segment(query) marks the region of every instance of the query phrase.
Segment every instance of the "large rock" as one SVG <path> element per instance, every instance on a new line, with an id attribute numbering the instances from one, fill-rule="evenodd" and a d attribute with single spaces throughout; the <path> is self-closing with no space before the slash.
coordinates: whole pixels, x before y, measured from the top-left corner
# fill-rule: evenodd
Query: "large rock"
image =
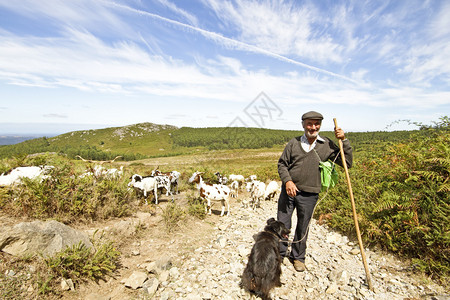
<path id="1" fill-rule="evenodd" d="M 53 220 L 44 222 L 40 221 L 26 222 L 20 223 L 12 227 L 5 227 L 0 234 L 0 250 L 15 256 L 33 255 L 39 253 L 45 256 L 51 256 L 63 250 L 67 247 L 82 242 L 88 247 L 93 247 L 87 234 L 76 230 L 59 222 Z"/>
<path id="2" fill-rule="evenodd" d="M 126 280 L 125 285 L 127 287 L 129 287 L 135 290 L 136 289 L 142 287 L 142 286 L 147 279 L 148 277 L 146 273 L 139 271 L 134 271 L 128 279 Z"/>

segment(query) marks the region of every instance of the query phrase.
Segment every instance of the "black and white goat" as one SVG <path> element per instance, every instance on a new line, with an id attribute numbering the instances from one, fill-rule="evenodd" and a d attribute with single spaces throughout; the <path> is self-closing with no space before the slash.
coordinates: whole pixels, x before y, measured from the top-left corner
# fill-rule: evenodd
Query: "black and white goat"
<path id="1" fill-rule="evenodd" d="M 172 197 L 172 202 L 174 201 L 174 197 L 173 194 L 171 190 L 171 179 L 168 177 L 170 176 L 162 175 L 156 175 L 152 177 L 156 180 L 158 189 L 165 189 L 166 191 L 166 196 L 168 196 L 170 194 Z"/>
<path id="2" fill-rule="evenodd" d="M 165 172 L 164 173 L 158 170 L 160 169 L 156 168 L 151 172 L 151 176 L 167 176 L 169 179 L 171 184 L 171 188 L 173 189 L 176 187 L 175 195 L 179 193 L 178 186 L 179 188 L 179 180 L 181 176 L 181 173 L 177 171 Z M 166 196 L 168 196 L 169 192 L 170 191 L 167 191 Z"/>
<path id="3" fill-rule="evenodd" d="M 145 200 L 146 205 L 148 205 L 147 197 L 150 195 L 148 194 L 153 192 L 155 200 L 155 204 L 158 204 L 158 200 L 157 196 L 158 188 L 156 179 L 153 177 L 144 177 L 140 175 L 136 174 L 135 174 L 131 176 L 131 180 L 128 184 L 129 187 L 133 187 L 136 191 L 143 193 Z"/>
<path id="4" fill-rule="evenodd" d="M 218 172 L 214 173 L 214 176 L 215 174 L 219 183 L 220 184 L 226 185 L 228 182 L 228 178 L 225 176 L 224 176 Z"/>

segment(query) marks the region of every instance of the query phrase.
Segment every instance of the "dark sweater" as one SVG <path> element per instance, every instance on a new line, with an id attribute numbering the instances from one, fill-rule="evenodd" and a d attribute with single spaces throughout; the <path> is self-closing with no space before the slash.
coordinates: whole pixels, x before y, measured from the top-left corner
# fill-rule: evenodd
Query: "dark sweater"
<path id="1" fill-rule="evenodd" d="M 291 180 L 292 180 L 299 190 L 311 193 L 319 193 L 321 189 L 321 181 L 319 163 L 319 156 L 321 161 L 325 161 L 329 159 L 333 161 L 338 154 L 340 156 L 336 159 L 336 163 L 343 166 L 339 147 L 333 141 L 326 137 L 322 137 L 325 141 L 317 140 L 315 148 L 309 152 L 306 152 L 302 147 L 300 143 L 300 136 L 289 141 L 284 150 L 278 162 L 278 171 L 283 184 Z M 352 149 L 348 140 L 343 140 L 343 146 L 348 168 L 352 167 Z"/>

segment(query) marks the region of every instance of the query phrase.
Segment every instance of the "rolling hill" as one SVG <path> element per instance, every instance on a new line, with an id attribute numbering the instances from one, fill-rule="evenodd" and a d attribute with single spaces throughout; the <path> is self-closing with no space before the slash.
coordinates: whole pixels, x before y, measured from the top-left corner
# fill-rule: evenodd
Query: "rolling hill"
<path id="1" fill-rule="evenodd" d="M 77 154 L 87 159 L 105 160 L 120 155 L 127 161 L 151 157 L 175 156 L 183 154 L 198 153 L 203 151 L 233 149 L 253 149 L 270 148 L 283 145 L 293 137 L 303 134 L 303 131 L 278 130 L 259 128 L 235 127 L 216 127 L 204 128 L 178 127 L 170 125 L 162 125 L 151 123 L 141 123 L 120 127 L 113 127 L 101 129 L 75 131 L 52 137 L 36 138 L 12 145 L 0 146 L 0 158 L 5 158 L 36 153 L 47 152 L 63 153 L 69 157 L 74 158 Z M 407 139 L 412 131 L 398 131 L 396 132 L 365 132 L 347 133 L 347 137 L 351 139 L 354 147 L 381 141 L 395 141 Z M 334 138 L 333 132 L 325 132 L 320 135 Z"/>

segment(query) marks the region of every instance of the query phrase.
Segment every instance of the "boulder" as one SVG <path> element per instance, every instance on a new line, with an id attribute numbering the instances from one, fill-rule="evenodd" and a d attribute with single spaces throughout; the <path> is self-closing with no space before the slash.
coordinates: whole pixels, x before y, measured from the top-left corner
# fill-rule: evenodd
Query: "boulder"
<path id="1" fill-rule="evenodd" d="M 74 229 L 55 220 L 45 221 L 22 222 L 12 227 L 4 227 L 0 235 L 0 251 L 16 256 L 33 255 L 39 253 L 46 257 L 51 256 L 63 250 L 68 246 L 70 247 L 81 242 L 88 247 L 93 247 L 89 239 L 88 235 L 80 231 Z"/>

